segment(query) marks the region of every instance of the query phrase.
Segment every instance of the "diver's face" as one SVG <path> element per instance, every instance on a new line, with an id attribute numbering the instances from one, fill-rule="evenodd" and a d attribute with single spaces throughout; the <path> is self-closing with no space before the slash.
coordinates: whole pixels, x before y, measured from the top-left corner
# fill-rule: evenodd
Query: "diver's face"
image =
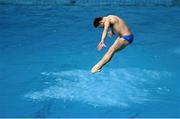
<path id="1" fill-rule="evenodd" d="M 102 21 L 100 21 L 99 26 L 100 28 L 104 28 L 104 22 Z"/>

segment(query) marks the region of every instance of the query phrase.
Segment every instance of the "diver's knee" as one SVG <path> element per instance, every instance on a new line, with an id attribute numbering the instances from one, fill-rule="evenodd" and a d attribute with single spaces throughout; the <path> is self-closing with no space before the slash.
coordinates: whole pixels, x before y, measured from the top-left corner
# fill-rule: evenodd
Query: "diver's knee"
<path id="1" fill-rule="evenodd" d="M 115 49 L 112 45 L 112 48 L 111 46 L 107 53 L 110 55 L 114 54 L 115 50 Z"/>

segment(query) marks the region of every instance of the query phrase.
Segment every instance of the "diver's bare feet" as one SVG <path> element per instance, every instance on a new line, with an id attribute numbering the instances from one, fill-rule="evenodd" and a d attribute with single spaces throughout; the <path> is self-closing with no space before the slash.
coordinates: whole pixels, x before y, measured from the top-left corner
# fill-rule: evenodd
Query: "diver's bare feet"
<path id="1" fill-rule="evenodd" d="M 92 72 L 93 74 L 101 71 L 101 69 L 99 65 L 95 65 L 91 70 L 91 74 Z"/>

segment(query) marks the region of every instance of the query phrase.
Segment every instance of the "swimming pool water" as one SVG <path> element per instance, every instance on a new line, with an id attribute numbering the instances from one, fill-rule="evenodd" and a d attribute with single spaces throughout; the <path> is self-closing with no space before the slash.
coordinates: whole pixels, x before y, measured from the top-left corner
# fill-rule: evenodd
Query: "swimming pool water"
<path id="1" fill-rule="evenodd" d="M 99 7 L 93 6 L 46 6 L 24 5 L 1 4 L 0 7 L 0 97 L 0 117 L 180 117 L 180 93 L 179 82 L 180 76 L 180 26 L 180 7 L 176 6 L 169 7 L 153 6 L 149 7 L 131 6 L 110 7 L 106 6 Z M 135 36 L 134 43 L 122 51 L 117 53 L 109 63 L 104 67 L 102 72 L 92 75 L 90 72 L 91 67 L 98 62 L 117 37 L 107 38 L 106 43 L 107 47 L 100 52 L 95 49 L 100 41 L 102 29 L 97 29 L 93 28 L 92 23 L 93 19 L 98 16 L 102 16 L 112 14 L 122 17 L 125 20 L 132 30 Z"/>

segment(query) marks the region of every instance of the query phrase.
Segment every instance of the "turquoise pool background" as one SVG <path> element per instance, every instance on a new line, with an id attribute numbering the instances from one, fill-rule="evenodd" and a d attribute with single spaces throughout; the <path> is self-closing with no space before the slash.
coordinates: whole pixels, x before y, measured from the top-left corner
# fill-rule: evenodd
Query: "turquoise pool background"
<path id="1" fill-rule="evenodd" d="M 77 3 L 56 5 L 56 4 L 49 5 L 37 4 L 18 4 L 1 2 L 0 7 L 0 117 L 180 117 L 180 90 L 179 86 L 180 72 L 180 9 L 178 5 L 130 5 L 96 5 L 75 5 Z M 91 67 L 98 62 L 117 37 L 107 38 L 106 43 L 107 47 L 99 52 L 96 49 L 101 37 L 102 29 L 97 29 L 93 28 L 92 23 L 94 18 L 100 16 L 108 15 L 110 14 L 118 15 L 123 18 L 132 30 L 135 36 L 133 44 L 129 46 L 121 52 L 119 52 L 113 57 L 112 61 L 105 66 L 102 72 L 94 75 L 90 74 Z"/>

